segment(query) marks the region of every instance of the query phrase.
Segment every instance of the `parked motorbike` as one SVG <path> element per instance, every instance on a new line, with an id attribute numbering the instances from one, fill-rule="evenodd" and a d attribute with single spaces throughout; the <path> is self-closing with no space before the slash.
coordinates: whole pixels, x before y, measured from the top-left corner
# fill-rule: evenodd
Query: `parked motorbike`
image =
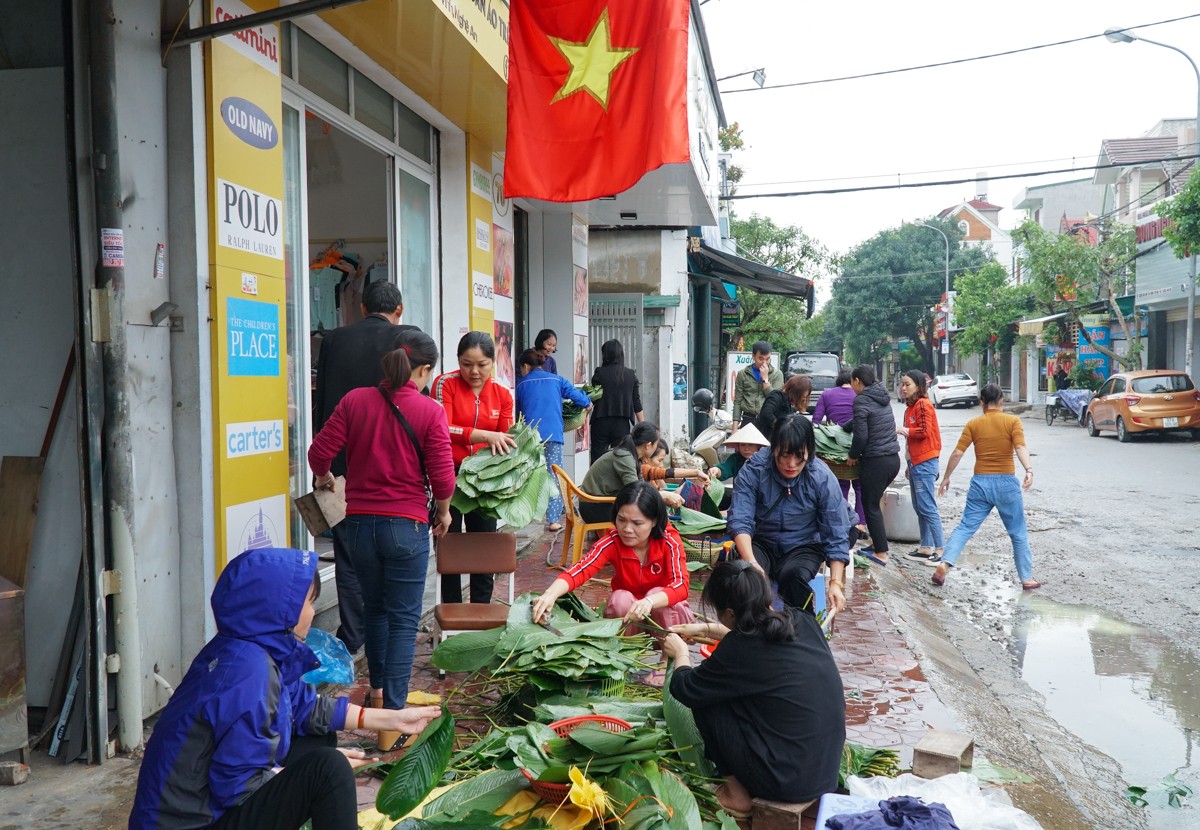
<path id="1" fill-rule="evenodd" d="M 1052 426 L 1057 418 L 1061 420 L 1074 422 L 1077 427 L 1080 423 L 1079 415 L 1064 403 L 1058 394 L 1051 394 L 1047 396 L 1045 406 L 1045 419 L 1048 426 Z"/>
<path id="2" fill-rule="evenodd" d="M 729 449 L 724 443 L 733 431 L 734 425 L 731 413 L 716 408 L 715 396 L 711 390 L 700 388 L 692 395 L 692 403 L 694 410 L 709 417 L 712 423 L 695 437 L 690 447 L 690 452 L 703 458 L 707 467 L 716 466 L 722 457 L 728 455 Z"/>

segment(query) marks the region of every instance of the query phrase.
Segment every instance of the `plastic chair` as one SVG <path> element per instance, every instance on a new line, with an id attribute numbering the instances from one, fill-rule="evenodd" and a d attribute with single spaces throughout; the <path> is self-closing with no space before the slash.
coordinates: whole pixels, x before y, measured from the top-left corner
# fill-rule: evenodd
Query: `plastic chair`
<path id="1" fill-rule="evenodd" d="M 583 541 L 587 532 L 612 529 L 615 525 L 610 521 L 595 523 L 587 523 L 579 513 L 576 501 L 595 504 L 611 504 L 615 502 L 615 497 L 604 497 L 591 495 L 580 489 L 559 465 L 552 465 L 552 469 L 559 480 L 565 509 L 564 516 L 563 548 L 560 564 L 564 568 L 574 564 L 582 558 Z M 573 557 L 570 551 L 574 546 Z"/>
<path id="2" fill-rule="evenodd" d="M 436 549 L 437 581 L 435 595 L 434 618 L 440 633 L 439 642 L 456 633 L 493 629 L 504 626 L 514 599 L 516 560 L 516 537 L 514 533 L 500 532 L 490 533 L 473 532 L 469 533 L 449 533 L 440 538 Z M 509 574 L 507 605 L 498 603 L 442 603 L 441 598 L 441 575 L 459 575 L 473 573 Z"/>

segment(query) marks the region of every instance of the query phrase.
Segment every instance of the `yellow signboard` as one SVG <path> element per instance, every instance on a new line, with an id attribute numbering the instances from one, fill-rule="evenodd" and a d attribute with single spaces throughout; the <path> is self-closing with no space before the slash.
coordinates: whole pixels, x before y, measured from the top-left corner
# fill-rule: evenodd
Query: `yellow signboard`
<path id="1" fill-rule="evenodd" d="M 462 34 L 473 47 L 504 80 L 508 80 L 509 0 L 431 0 L 434 6 L 441 10 L 446 17 L 457 26 Z"/>
<path id="2" fill-rule="evenodd" d="M 289 478 L 285 319 L 283 172 L 279 30 L 276 25 L 253 27 L 208 43 L 209 152 L 211 299 L 217 572 L 231 559 L 249 548 L 288 545 L 288 496 Z M 209 0 L 209 22 L 225 21 L 275 6 L 259 0 Z"/>
<path id="3" fill-rule="evenodd" d="M 468 288 L 471 301 L 470 322 L 471 330 L 493 334 L 495 314 L 494 264 L 492 250 L 493 220 L 492 185 L 492 150 L 485 142 L 474 136 L 468 135 L 468 158 L 470 166 L 468 188 L 468 227 L 472 229 L 472 242 L 469 255 L 470 269 Z"/>

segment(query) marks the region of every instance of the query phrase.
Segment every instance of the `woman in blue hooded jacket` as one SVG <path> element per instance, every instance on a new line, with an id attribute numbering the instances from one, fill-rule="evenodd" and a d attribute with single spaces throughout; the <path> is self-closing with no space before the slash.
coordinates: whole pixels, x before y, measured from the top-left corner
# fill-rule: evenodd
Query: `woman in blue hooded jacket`
<path id="1" fill-rule="evenodd" d="M 440 712 L 437 708 L 367 709 L 320 694 L 301 677 L 319 663 L 304 641 L 311 626 L 320 585 L 315 552 L 270 548 L 247 551 L 226 565 L 210 598 L 218 633 L 198 654 L 162 713 L 148 743 L 141 767 L 129 826 L 131 830 L 190 830 L 201 828 L 227 830 L 296 830 L 311 819 L 313 830 L 352 830 L 357 827 L 357 801 L 353 770 L 365 763 L 362 750 L 336 749 L 337 730 L 349 728 L 419 732 Z"/>

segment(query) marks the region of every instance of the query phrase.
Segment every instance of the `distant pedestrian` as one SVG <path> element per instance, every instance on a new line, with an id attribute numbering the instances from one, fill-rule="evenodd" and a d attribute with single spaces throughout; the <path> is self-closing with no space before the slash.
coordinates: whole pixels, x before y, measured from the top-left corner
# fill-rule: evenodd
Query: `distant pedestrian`
<path id="1" fill-rule="evenodd" d="M 590 418 L 590 457 L 593 464 L 610 448 L 630 433 L 633 423 L 643 421 L 644 417 L 639 388 L 640 384 L 635 371 L 625 366 L 623 345 L 617 339 L 611 339 L 601 345 L 602 365 L 595 370 L 590 383 L 602 389 L 604 394 L 595 402 L 594 410 Z"/>
<path id="2" fill-rule="evenodd" d="M 908 474 L 914 510 L 917 514 L 920 533 L 919 547 L 908 557 L 936 564 L 940 563 L 943 550 L 943 528 L 935 497 L 936 482 L 942 445 L 940 430 L 935 409 L 928 398 L 925 373 L 916 369 L 902 376 L 901 387 L 907 406 L 902 425 L 897 428 L 897 433 L 907 438 Z"/>
<path id="3" fill-rule="evenodd" d="M 772 347 L 768 341 L 763 340 L 752 344 L 752 364 L 737 373 L 734 384 L 734 404 L 732 416 L 735 423 L 740 426 L 750 423 L 757 417 L 768 394 L 783 387 L 784 379 L 781 370 L 772 367 L 770 362 Z"/>
<path id="4" fill-rule="evenodd" d="M 806 375 L 794 375 L 785 382 L 780 390 L 773 390 L 765 398 L 758 415 L 754 420 L 754 424 L 765 438 L 769 441 L 772 436 L 777 420 L 798 412 L 806 415 L 812 389 L 811 379 Z"/>
<path id="5" fill-rule="evenodd" d="M 856 395 L 851 385 L 851 371 L 847 368 L 841 368 L 836 376 L 834 386 L 823 391 L 818 400 L 813 415 L 813 421 L 815 425 L 828 422 L 845 427 L 853 420 L 853 405 Z M 852 479 L 839 479 L 839 484 L 843 495 L 849 504 L 849 494 L 852 487 L 855 495 L 854 506 L 858 522 L 853 530 L 855 540 L 867 537 L 866 519 L 863 506 L 862 485 L 859 477 Z"/>
<path id="6" fill-rule="evenodd" d="M 963 549 L 980 527 L 993 508 L 997 509 L 1012 542 L 1016 568 L 1024 589 L 1031 590 L 1041 587 L 1032 572 L 1032 560 L 1022 494 L 1032 486 L 1033 470 L 1020 418 L 1003 412 L 1004 399 L 1002 391 L 997 384 L 986 384 L 980 392 L 984 413 L 968 421 L 950 458 L 938 493 L 943 496 L 948 491 L 951 476 L 968 447 L 974 445 L 976 461 L 960 524 L 955 528 L 946 544 L 942 561 L 931 578 L 936 585 L 943 585 L 950 568 L 954 566 Z M 1014 452 L 1025 470 L 1023 481 L 1019 483 L 1015 477 Z"/>
<path id="7" fill-rule="evenodd" d="M 881 505 L 886 488 L 894 481 L 900 470 L 899 444 L 896 434 L 896 426 L 889 393 L 876 379 L 874 368 L 862 363 L 851 372 L 851 386 L 857 394 L 853 404 L 854 417 L 851 423 L 853 434 L 848 463 L 859 466 L 866 521 L 872 548 L 861 552 L 869 559 L 882 566 L 887 566 L 889 549 Z"/>
<path id="8" fill-rule="evenodd" d="M 516 391 L 516 406 L 519 413 L 538 430 L 543 443 L 547 467 L 551 474 L 555 494 L 550 500 L 545 517 L 549 531 L 562 530 L 563 502 L 557 479 L 550 468 L 554 465 L 562 465 L 563 458 L 564 428 L 562 410 L 563 400 L 569 400 L 588 410 L 592 409 L 592 403 L 588 396 L 564 378 L 547 372 L 543 368 L 546 358 L 545 354 L 535 349 L 527 349 L 522 353 L 518 362 L 518 370 L 523 378 Z"/>

